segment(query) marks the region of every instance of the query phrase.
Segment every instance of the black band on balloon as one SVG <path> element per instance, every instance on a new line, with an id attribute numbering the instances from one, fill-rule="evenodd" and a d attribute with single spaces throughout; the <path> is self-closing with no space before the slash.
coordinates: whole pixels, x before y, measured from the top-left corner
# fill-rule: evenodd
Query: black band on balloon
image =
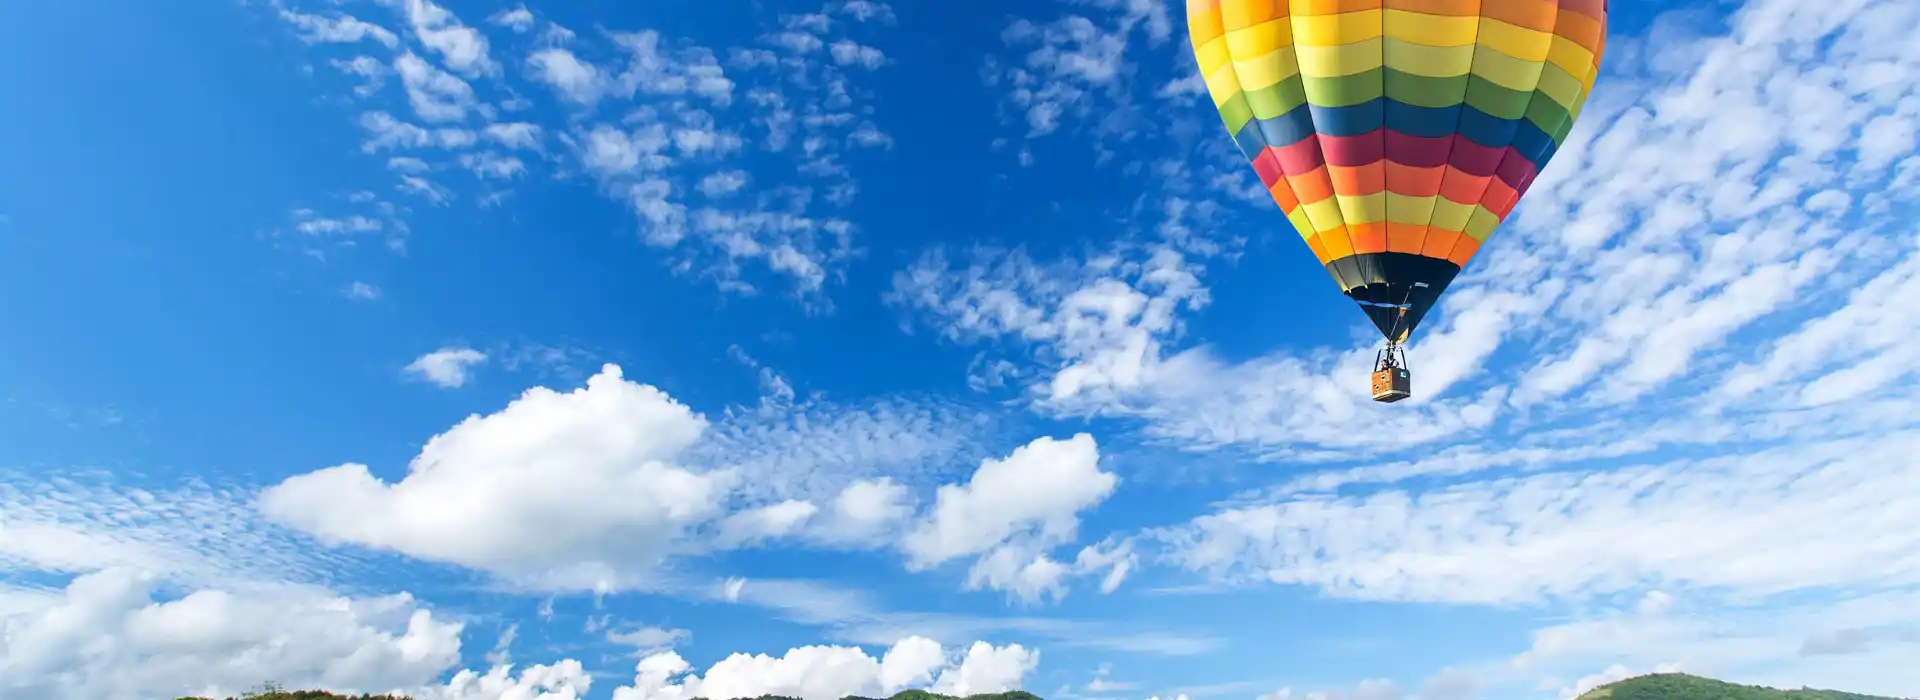
<path id="1" fill-rule="evenodd" d="M 1388 252 L 1350 255 L 1327 263 L 1326 268 L 1344 293 L 1358 303 L 1384 335 L 1391 340 L 1400 340 L 1409 336 L 1462 269 L 1451 261 L 1412 254 Z"/>

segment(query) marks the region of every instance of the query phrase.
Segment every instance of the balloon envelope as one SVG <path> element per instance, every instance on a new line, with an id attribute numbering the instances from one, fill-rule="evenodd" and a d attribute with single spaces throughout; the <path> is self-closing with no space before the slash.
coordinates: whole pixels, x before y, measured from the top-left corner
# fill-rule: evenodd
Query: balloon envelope
<path id="1" fill-rule="evenodd" d="M 1445 289 L 1509 213 L 1565 139 L 1592 89 L 1604 47 L 1608 0 L 1188 0 L 1190 37 L 1201 74 L 1227 128 L 1281 209 L 1345 294 L 1356 301 L 1391 342 L 1405 341 Z"/>

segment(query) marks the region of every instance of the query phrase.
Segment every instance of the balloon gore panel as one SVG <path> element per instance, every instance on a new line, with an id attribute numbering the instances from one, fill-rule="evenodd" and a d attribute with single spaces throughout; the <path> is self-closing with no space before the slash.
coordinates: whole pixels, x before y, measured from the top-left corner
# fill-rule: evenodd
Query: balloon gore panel
<path id="1" fill-rule="evenodd" d="M 1230 135 L 1295 229 L 1348 297 L 1354 298 L 1390 339 L 1403 340 L 1516 205 L 1564 142 L 1592 89 L 1604 48 L 1608 0 L 1188 0 L 1190 38 L 1202 77 Z"/>

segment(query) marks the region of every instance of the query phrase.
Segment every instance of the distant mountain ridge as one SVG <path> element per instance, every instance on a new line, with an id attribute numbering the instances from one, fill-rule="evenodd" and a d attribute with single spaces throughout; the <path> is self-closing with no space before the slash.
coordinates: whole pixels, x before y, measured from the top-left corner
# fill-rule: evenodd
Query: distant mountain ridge
<path id="1" fill-rule="evenodd" d="M 1686 674 L 1670 673 L 1635 677 L 1599 687 L 1580 696 L 1577 700 L 1914 700 L 1907 698 L 1892 698 L 1837 691 L 1804 688 L 1799 690 L 1782 690 L 1768 687 L 1740 685 Z"/>

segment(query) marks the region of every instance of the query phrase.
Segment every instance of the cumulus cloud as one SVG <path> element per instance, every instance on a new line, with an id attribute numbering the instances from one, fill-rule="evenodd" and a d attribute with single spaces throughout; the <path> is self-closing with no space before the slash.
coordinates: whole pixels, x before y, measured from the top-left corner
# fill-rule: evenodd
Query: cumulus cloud
<path id="1" fill-rule="evenodd" d="M 489 359 L 485 353 L 471 348 L 451 347 L 441 349 L 418 357 L 403 369 L 407 374 L 445 388 L 459 388 L 472 379 L 472 370 Z"/>
<path id="2" fill-rule="evenodd" d="M 1062 442 L 1045 436 L 1015 450 L 1003 460 L 985 460 L 967 483 L 943 486 L 929 515 L 906 535 L 903 545 L 916 567 L 932 566 L 955 558 L 983 553 L 1016 537 L 1027 536 L 1051 544 L 1070 540 L 1076 533 L 1079 512 L 1098 504 L 1113 492 L 1119 480 L 1114 474 L 1099 470 L 1099 451 L 1092 436 L 1082 433 Z"/>
<path id="3" fill-rule="evenodd" d="M 464 669 L 455 675 L 448 684 L 416 691 L 414 696 L 420 700 L 582 700 L 591 687 L 591 677 L 577 660 L 568 659 L 554 664 L 528 666 L 515 675 L 510 666 L 496 665 L 484 674 Z"/>
<path id="4" fill-rule="evenodd" d="M 164 696 L 236 694 L 270 680 L 297 687 L 327 687 L 346 692 L 379 692 L 428 686 L 459 661 L 461 624 L 440 619 L 405 595 L 376 598 L 333 597 L 298 588 L 245 594 L 206 588 L 172 600 L 155 600 L 155 579 L 137 569 L 114 567 L 78 576 L 62 591 L 32 596 L 30 604 L 0 612 L 0 687 L 12 696 L 67 700 L 128 700 Z"/>
<path id="5" fill-rule="evenodd" d="M 732 698 L 780 695 L 812 700 L 835 700 L 847 696 L 886 696 L 908 688 L 924 687 L 936 693 L 959 695 L 1002 692 L 1019 688 L 1023 679 L 1037 667 L 1040 653 L 1015 644 L 998 647 L 978 641 L 956 658 L 951 658 L 938 642 L 922 637 L 902 638 L 877 659 L 858 647 L 814 646 L 794 648 L 779 656 L 732 654 L 699 675 L 679 654 L 669 651 L 650 656 L 638 662 L 634 684 L 615 689 L 614 700 L 684 700 L 697 697 Z"/>
<path id="6" fill-rule="evenodd" d="M 817 539 L 832 543 L 873 543 L 894 533 L 894 528 L 912 515 L 915 507 L 912 492 L 904 485 L 884 476 L 874 479 L 858 480 L 849 485 L 833 499 L 825 520 L 811 534 Z"/>
<path id="7" fill-rule="evenodd" d="M 969 586 L 1005 591 L 1017 599 L 1032 602 L 1049 595 L 1057 599 L 1065 594 L 1064 579 L 1074 569 L 1051 559 L 1046 551 L 1076 538 L 1080 512 L 1097 506 L 1116 490 L 1118 476 L 1100 470 L 1098 447 L 1091 436 L 1083 433 L 1062 442 L 1045 436 L 1015 450 L 1004 459 L 985 459 L 965 484 L 942 485 L 928 514 L 906 532 L 901 542 L 910 569 L 925 569 L 956 558 L 978 556 L 969 575 Z"/>
<path id="8" fill-rule="evenodd" d="M 516 579 L 583 588 L 629 585 L 667 551 L 684 531 L 720 513 L 731 482 L 726 472 L 698 473 L 671 463 L 706 429 L 706 421 L 656 389 L 625 380 L 619 368 L 609 365 L 579 389 L 565 393 L 534 387 L 496 414 L 472 417 L 428 442 L 400 481 L 388 484 L 361 464 L 347 464 L 291 478 L 261 493 L 260 508 L 270 517 L 331 541 L 395 550 L 418 558 L 455 563 Z"/>

